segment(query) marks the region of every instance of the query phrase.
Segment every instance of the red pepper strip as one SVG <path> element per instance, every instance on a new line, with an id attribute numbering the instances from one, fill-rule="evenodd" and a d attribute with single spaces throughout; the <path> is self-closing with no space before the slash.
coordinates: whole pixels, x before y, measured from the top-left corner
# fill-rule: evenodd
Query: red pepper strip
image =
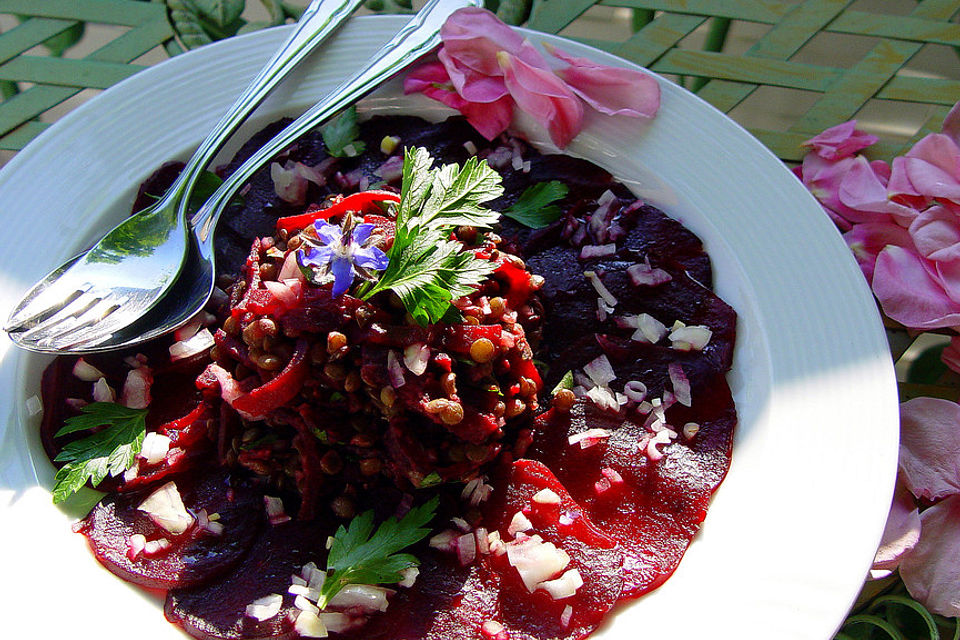
<path id="1" fill-rule="evenodd" d="M 306 340 L 300 339 L 297 343 L 291 359 L 284 369 L 273 379 L 248 393 L 237 398 L 232 405 L 239 413 L 258 418 L 283 405 L 292 399 L 300 391 L 309 368 L 306 356 L 308 349 Z"/>
<path id="2" fill-rule="evenodd" d="M 324 209 L 306 212 L 302 214 L 280 218 L 277 222 L 277 230 L 284 230 L 289 231 L 301 229 L 320 219 L 327 219 L 332 216 L 342 214 L 348 211 L 356 211 L 364 213 L 376 213 L 380 211 L 369 211 L 373 202 L 390 202 L 399 203 L 400 195 L 391 191 L 381 190 L 370 190 L 348 195 Z"/>

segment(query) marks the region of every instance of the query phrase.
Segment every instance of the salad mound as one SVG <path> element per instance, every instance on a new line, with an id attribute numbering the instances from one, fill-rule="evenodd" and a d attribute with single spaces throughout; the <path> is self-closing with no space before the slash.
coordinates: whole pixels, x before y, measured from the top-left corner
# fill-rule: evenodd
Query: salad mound
<path id="1" fill-rule="evenodd" d="M 342 636 L 375 639 L 575 640 L 591 634 L 619 604 L 663 584 L 680 562 L 729 466 L 736 412 L 725 375 L 732 363 L 737 315 L 711 291 L 710 260 L 696 235 L 634 195 L 593 164 L 564 155 L 542 155 L 510 135 L 488 144 L 458 117 L 438 124 L 392 115 L 361 123 L 345 154 L 318 131 L 256 175 L 216 230 L 220 291 L 204 314 L 173 336 L 125 353 L 59 358 L 45 371 L 42 438 L 50 458 L 61 466 L 54 495 L 60 501 L 86 483 L 108 493 L 77 527 L 105 567 L 131 582 L 167 591 L 165 615 L 194 637 L 226 639 Z M 142 198 L 165 188 L 178 169 L 166 166 L 141 188 Z M 229 172 L 280 124 L 256 135 L 222 171 Z"/>

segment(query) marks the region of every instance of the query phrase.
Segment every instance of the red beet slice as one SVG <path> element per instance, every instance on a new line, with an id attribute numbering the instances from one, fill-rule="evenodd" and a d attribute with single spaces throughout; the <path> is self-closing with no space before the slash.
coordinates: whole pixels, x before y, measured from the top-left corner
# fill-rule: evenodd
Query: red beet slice
<path id="1" fill-rule="evenodd" d="M 165 615 L 169 621 L 180 625 L 193 637 L 208 640 L 233 640 L 284 639 L 296 637 L 294 597 L 286 591 L 291 584 L 291 575 L 300 572 L 304 564 L 311 562 L 324 567 L 326 555 L 325 543 L 332 530 L 316 521 L 291 521 L 279 525 L 266 527 L 251 548 L 244 561 L 226 576 L 193 588 L 174 589 L 168 592 L 165 607 Z M 271 594 L 283 595 L 283 603 L 279 614 L 262 622 L 245 615 L 246 607 L 254 601 Z"/>
<path id="2" fill-rule="evenodd" d="M 665 456 L 654 463 L 637 444 L 648 431 L 642 425 L 642 420 L 599 410 L 591 402 L 578 402 L 567 415 L 550 410 L 538 420 L 539 431 L 528 455 L 547 464 L 600 528 L 618 540 L 624 553 L 623 577 L 625 582 L 622 597 L 636 597 L 660 585 L 672 574 L 705 516 L 710 497 L 719 485 L 729 467 L 736 416 L 733 401 L 724 376 L 717 372 L 712 377 L 693 383 L 694 404 L 689 408 L 675 403 L 667 412 L 668 423 L 680 425 L 695 421 L 700 430 L 689 442 L 682 436 L 663 449 Z M 606 440 L 587 448 L 569 444 L 567 437 L 592 428 L 609 429 L 613 434 Z M 624 482 L 598 493 L 596 482 L 604 483 L 603 469 L 614 470 Z"/>
<path id="3" fill-rule="evenodd" d="M 260 493 L 242 484 L 231 482 L 230 476 L 224 473 L 215 473 L 196 481 L 180 478 L 176 482 L 185 507 L 195 513 L 204 508 L 208 515 L 219 514 L 219 522 L 225 527 L 221 536 L 200 530 L 196 524 L 182 534 L 174 535 L 154 523 L 147 514 L 137 509 L 151 491 L 108 494 L 79 524 L 78 531 L 86 536 L 94 555 L 110 571 L 131 582 L 148 587 L 165 589 L 202 583 L 226 571 L 236 564 L 252 543 L 264 520 L 264 510 Z M 172 544 L 168 550 L 150 557 L 143 551 L 132 561 L 130 541 L 133 534 L 142 534 L 148 541 L 166 539 Z"/>

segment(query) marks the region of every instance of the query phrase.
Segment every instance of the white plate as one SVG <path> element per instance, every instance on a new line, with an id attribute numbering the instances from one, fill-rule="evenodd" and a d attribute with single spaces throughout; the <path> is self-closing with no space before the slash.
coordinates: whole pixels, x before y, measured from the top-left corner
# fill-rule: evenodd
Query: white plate
<path id="1" fill-rule="evenodd" d="M 663 81 L 662 111 L 649 127 L 627 118 L 595 118 L 569 149 L 611 169 L 644 197 L 681 220 L 702 237 L 714 260 L 718 293 L 740 313 L 739 338 L 731 380 L 740 416 L 731 470 L 714 501 L 704 525 L 675 575 L 660 589 L 623 609 L 595 637 L 618 640 L 642 635 L 655 638 L 830 638 L 858 592 L 883 528 L 896 468 L 898 411 L 893 370 L 876 308 L 860 273 L 840 237 L 799 182 L 764 147 L 721 113 L 669 82 Z M 153 66 L 80 107 L 50 128 L 0 172 L 0 213 L 5 235 L 0 259 L 0 318 L 32 282 L 126 214 L 136 187 L 160 162 L 188 154 L 285 35 L 282 27 L 229 40 Z M 18 352 L 4 337 L 0 345 L 0 408 L 0 463 L 0 604 L 8 614 L 4 632 L 19 638 L 18 629 L 69 634 L 73 638 L 183 638 L 181 632 L 163 620 L 159 598 L 130 587 L 99 567 L 69 526 L 73 516 L 52 506 L 49 494 L 53 473 L 38 444 L 36 416 L 28 416 L 24 399 L 35 393 L 45 359 Z M 398 30 L 403 17 L 368 17 L 354 21 L 262 108 L 252 127 L 282 114 L 297 114 Z M 401 98 L 396 83 L 366 103 L 368 109 L 444 113 L 438 104 L 421 97 Z M 533 41 L 546 41 L 604 63 L 626 65 L 621 59 L 557 38 L 529 32 Z"/>

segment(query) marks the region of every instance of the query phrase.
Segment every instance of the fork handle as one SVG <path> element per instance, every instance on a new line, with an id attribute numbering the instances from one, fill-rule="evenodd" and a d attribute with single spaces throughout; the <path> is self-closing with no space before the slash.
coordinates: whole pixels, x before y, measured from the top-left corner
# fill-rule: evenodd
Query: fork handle
<path id="1" fill-rule="evenodd" d="M 442 25 L 454 10 L 470 6 L 479 6 L 481 0 L 430 0 L 410 22 L 376 53 L 368 64 L 294 121 L 258 150 L 230 175 L 193 217 L 192 224 L 202 254 L 206 257 L 212 254 L 213 229 L 220 215 L 234 195 L 250 177 L 275 155 L 342 109 L 354 103 L 388 79 L 436 47 L 440 42 L 439 32 Z"/>
<path id="2" fill-rule="evenodd" d="M 313 0 L 303 13 L 294 32 L 260 71 L 204 140 L 187 162 L 177 179 L 163 197 L 169 200 L 180 199 L 180 209 L 185 212 L 188 197 L 200 174 L 239 126 L 289 72 L 326 39 L 353 13 L 363 0 Z"/>

